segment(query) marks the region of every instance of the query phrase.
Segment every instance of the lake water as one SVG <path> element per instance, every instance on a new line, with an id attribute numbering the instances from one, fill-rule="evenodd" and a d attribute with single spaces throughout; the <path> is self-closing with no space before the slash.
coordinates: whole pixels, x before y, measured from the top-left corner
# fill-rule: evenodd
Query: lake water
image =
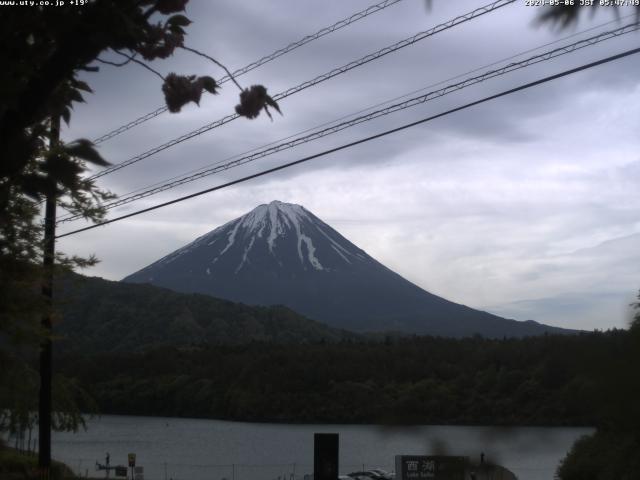
<path id="1" fill-rule="evenodd" d="M 137 453 L 137 465 L 144 466 L 144 480 L 278 480 L 301 479 L 305 473 L 313 473 L 313 433 L 318 432 L 340 433 L 340 473 L 344 474 L 363 469 L 380 468 L 391 471 L 396 454 L 447 454 L 468 456 L 477 461 L 481 452 L 489 459 L 510 469 L 522 480 L 552 480 L 558 463 L 579 436 L 592 432 L 586 428 L 509 428 L 440 426 L 394 427 L 367 425 L 294 425 L 245 423 L 195 419 L 119 416 L 103 416 L 90 419 L 87 431 L 76 433 L 53 433 L 53 457 L 68 464 L 82 475 L 101 477 L 105 474 L 94 470 L 96 461 L 104 462 L 105 454 L 109 452 L 112 465 L 127 465 L 127 453 Z"/>

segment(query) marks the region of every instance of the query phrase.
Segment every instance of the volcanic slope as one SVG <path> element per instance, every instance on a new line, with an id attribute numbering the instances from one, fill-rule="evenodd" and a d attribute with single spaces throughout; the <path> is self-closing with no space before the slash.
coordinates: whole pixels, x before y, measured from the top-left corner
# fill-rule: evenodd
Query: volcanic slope
<path id="1" fill-rule="evenodd" d="M 356 331 L 385 331 L 458 337 L 480 334 L 488 337 L 519 336 L 567 332 L 561 329 L 547 326 L 531 321 L 522 322 L 506 319 L 454 303 L 423 290 L 378 262 L 302 206 L 275 201 L 259 206 L 248 213 L 219 227 L 146 267 L 126 277 L 123 282 L 148 283 L 181 292 L 200 293 L 253 305 L 284 305 L 308 317 L 335 327 Z"/>

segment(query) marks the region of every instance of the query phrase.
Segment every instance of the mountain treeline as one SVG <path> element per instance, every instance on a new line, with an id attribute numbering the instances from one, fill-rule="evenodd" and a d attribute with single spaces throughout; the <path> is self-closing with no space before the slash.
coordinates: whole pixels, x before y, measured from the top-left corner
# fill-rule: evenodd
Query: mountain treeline
<path id="1" fill-rule="evenodd" d="M 430 337 L 388 338 L 382 342 L 364 341 L 321 342 L 303 345 L 263 343 L 229 346 L 183 348 L 162 347 L 144 352 L 118 352 L 83 355 L 64 354 L 56 360 L 59 371 L 75 378 L 97 402 L 101 413 L 197 417 L 254 421 L 520 425 L 595 425 L 619 410 L 606 386 L 618 390 L 626 375 L 638 375 L 621 364 L 612 372 L 610 359 L 629 348 L 629 334 L 625 330 L 611 332 L 496 340 L 479 337 L 452 339 Z"/>
<path id="2" fill-rule="evenodd" d="M 347 338 L 356 338 L 357 334 L 333 328 L 306 318 L 283 306 L 251 306 L 198 294 L 185 294 L 146 284 L 130 284 L 77 275 L 68 275 L 58 280 L 56 302 L 62 320 L 55 327 L 56 340 L 55 345 L 57 351 L 73 351 L 78 353 L 142 350 L 170 345 L 179 347 L 197 345 L 239 344 L 254 341 L 285 343 L 301 343 L 319 341 L 337 341 Z"/>

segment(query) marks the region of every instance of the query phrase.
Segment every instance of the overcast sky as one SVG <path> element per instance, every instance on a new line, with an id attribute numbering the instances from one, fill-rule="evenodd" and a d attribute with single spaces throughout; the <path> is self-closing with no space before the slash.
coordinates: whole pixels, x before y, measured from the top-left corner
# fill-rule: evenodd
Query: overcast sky
<path id="1" fill-rule="evenodd" d="M 96 254 L 103 262 L 84 273 L 118 280 L 212 229 L 274 199 L 301 204 L 382 263 L 428 291 L 460 303 L 518 320 L 532 319 L 557 326 L 588 329 L 626 326 L 630 313 L 628 306 L 640 285 L 640 59 L 636 55 L 481 105 L 299 166 L 147 214 L 59 240 L 58 249 L 72 254 Z M 517 60 L 628 23 L 632 17 L 616 22 L 612 10 L 604 8 L 592 18 L 585 16 L 575 28 L 560 32 L 534 23 L 539 10 L 520 1 L 441 33 L 282 100 L 282 116 L 239 119 L 98 180 L 100 185 L 120 195 L 225 159 L 444 80 L 498 62 L 553 41 L 557 44 L 517 56 Z M 192 21 L 186 43 L 212 56 L 235 70 L 374 3 L 362 0 L 315 2 L 295 0 L 191 1 L 186 14 Z M 243 88 L 260 82 L 272 95 L 486 4 L 476 0 L 443 1 L 406 0 L 302 47 L 238 78 Z M 640 46 L 640 34 L 633 33 L 512 73 L 310 143 L 113 210 L 112 216 L 142 208 L 386 130 L 560 71 Z M 85 75 L 96 92 L 78 107 L 63 137 L 93 139 L 162 105 L 161 80 L 138 65 L 121 68 L 102 66 L 100 73 Z M 191 103 L 178 114 L 164 114 L 99 146 L 103 156 L 115 164 L 233 112 L 239 90 L 229 81 L 217 96 L 204 95 L 199 108 Z M 225 73 L 203 58 L 181 51 L 171 59 L 151 64 L 163 74 L 178 72 L 222 77 Z M 82 221 L 61 226 L 62 233 L 85 225 Z"/>

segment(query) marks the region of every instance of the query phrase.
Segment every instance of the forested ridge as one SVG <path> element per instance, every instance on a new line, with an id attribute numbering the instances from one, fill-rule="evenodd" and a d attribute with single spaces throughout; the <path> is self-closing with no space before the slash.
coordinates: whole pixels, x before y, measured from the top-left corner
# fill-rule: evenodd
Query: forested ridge
<path id="1" fill-rule="evenodd" d="M 143 352 L 119 352 L 77 356 L 66 354 L 58 359 L 57 366 L 64 374 L 75 377 L 97 402 L 101 413 L 199 417 L 254 421 L 453 424 L 528 425 L 597 425 L 612 407 L 605 382 L 623 381 L 611 368 L 609 360 L 629 347 L 630 337 L 627 331 L 612 332 L 496 340 L 480 338 L 453 339 L 429 337 L 391 338 L 381 341 L 344 341 L 337 343 L 321 342 L 307 345 L 256 343 L 243 345 L 187 348 L 163 347 Z"/>
<path id="2" fill-rule="evenodd" d="M 110 281 L 99 278 L 68 274 L 58 280 L 57 306 L 63 319 L 56 327 L 57 340 L 55 344 L 56 351 L 73 351 L 77 353 L 144 350 L 168 345 L 182 347 L 200 344 L 206 345 L 239 344 L 254 341 L 285 343 L 303 343 L 323 340 L 331 342 L 347 338 L 356 338 L 357 334 L 333 328 L 306 318 L 283 306 L 251 306 L 199 294 L 185 294 L 146 284 L 132 284 Z"/>

